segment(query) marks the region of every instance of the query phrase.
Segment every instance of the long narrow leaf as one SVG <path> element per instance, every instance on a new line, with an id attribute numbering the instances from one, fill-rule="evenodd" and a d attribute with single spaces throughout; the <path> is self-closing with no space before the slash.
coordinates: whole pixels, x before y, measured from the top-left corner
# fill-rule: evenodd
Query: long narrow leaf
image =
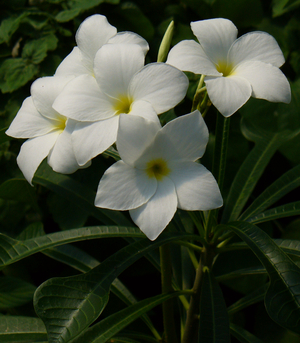
<path id="1" fill-rule="evenodd" d="M 280 325 L 299 334 L 300 330 L 299 321 L 300 323 L 300 268 L 291 260 L 287 254 L 283 252 L 269 236 L 255 225 L 245 222 L 234 222 L 226 226 L 234 231 L 242 240 L 247 243 L 250 248 L 260 260 L 267 270 L 270 280 L 270 284 L 266 293 L 265 300 L 265 305 L 268 313 L 271 318 Z"/>
<path id="2" fill-rule="evenodd" d="M 106 305 L 108 300 L 111 284 L 118 275 L 137 260 L 149 252 L 168 242 L 185 239 L 192 239 L 196 237 L 190 234 L 179 233 L 175 234 L 163 234 L 156 240 L 152 242 L 147 239 L 142 239 L 127 246 L 111 256 L 98 266 L 89 272 L 77 276 L 62 278 L 56 278 L 50 279 L 43 283 L 37 290 L 34 297 L 34 304 L 36 312 L 40 318 L 44 321 L 49 337 L 49 343 L 67 342 L 76 337 L 94 321 L 96 320 Z"/>
<path id="3" fill-rule="evenodd" d="M 261 340 L 246 330 L 236 325 L 231 323 L 230 326 L 230 330 L 231 334 L 239 340 L 239 342 L 244 343 L 264 343 Z"/>

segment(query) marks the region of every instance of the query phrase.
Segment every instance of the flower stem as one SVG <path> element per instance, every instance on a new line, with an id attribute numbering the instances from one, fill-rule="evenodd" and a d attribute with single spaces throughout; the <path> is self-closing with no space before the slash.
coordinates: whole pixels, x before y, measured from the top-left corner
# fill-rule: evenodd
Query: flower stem
<path id="1" fill-rule="evenodd" d="M 202 97 L 202 93 L 207 90 L 206 89 L 205 85 L 203 88 L 204 79 L 205 75 L 201 75 L 197 88 L 197 89 L 194 96 L 192 107 L 192 112 L 197 109 L 198 106 Z"/>
<path id="2" fill-rule="evenodd" d="M 168 243 L 160 247 L 161 274 L 162 289 L 162 293 L 167 293 L 173 291 L 172 282 L 172 275 L 171 260 L 170 247 Z M 173 299 L 171 299 L 166 301 L 162 303 L 164 328 L 165 340 L 163 340 L 167 343 L 177 343 L 176 328 L 174 320 Z"/>

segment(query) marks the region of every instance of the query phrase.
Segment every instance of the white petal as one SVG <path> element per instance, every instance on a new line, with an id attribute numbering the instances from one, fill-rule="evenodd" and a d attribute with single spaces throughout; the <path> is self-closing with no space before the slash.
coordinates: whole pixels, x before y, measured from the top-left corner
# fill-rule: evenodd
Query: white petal
<path id="1" fill-rule="evenodd" d="M 223 116 L 227 117 L 231 115 L 235 112 L 244 104 L 245 104 L 250 97 L 252 92 L 251 84 L 245 79 L 237 76 L 231 76 L 229 77 L 220 77 L 216 78 L 212 77 L 206 77 L 205 81 L 209 97 L 212 103 L 218 110 Z"/>
<path id="2" fill-rule="evenodd" d="M 149 46 L 146 40 L 137 34 L 136 33 L 124 31 L 125 32 L 120 32 L 118 33 L 107 42 L 110 44 L 135 44 L 139 45 L 142 49 L 145 55 L 148 51 L 149 50 Z"/>
<path id="3" fill-rule="evenodd" d="M 84 165 L 90 160 L 104 151 L 112 145 L 116 140 L 119 120 L 118 116 L 114 116 L 114 117 L 104 120 L 91 123 L 78 123 L 72 135 L 72 140 L 77 161 L 80 166 Z"/>
<path id="4" fill-rule="evenodd" d="M 122 161 L 118 161 L 107 170 L 100 181 L 97 192 L 95 202 L 95 206 L 105 208 L 117 210 L 128 210 L 136 208 L 142 205 L 149 200 L 151 196 L 155 193 L 157 186 L 157 182 L 155 178 L 149 178 L 144 172 L 129 166 Z"/>
<path id="5" fill-rule="evenodd" d="M 51 120 L 41 115 L 37 110 L 32 101 L 32 97 L 29 97 L 24 100 L 22 105 L 16 116 L 12 122 L 10 126 L 6 132 L 6 134 L 12 137 L 19 138 L 31 138 L 39 136 L 46 134 L 55 129 L 56 121 Z"/>
<path id="6" fill-rule="evenodd" d="M 173 217 L 176 211 L 177 207 L 177 198 L 174 184 L 170 179 L 164 178 L 163 182 L 158 182 L 157 189 L 155 193 L 149 201 L 145 204 L 136 209 L 130 211 L 130 215 L 135 223 L 147 237 L 151 240 L 155 240 L 161 233 L 169 223 Z"/>
<path id="7" fill-rule="evenodd" d="M 267 33 L 263 32 L 252 32 L 244 35 L 235 41 L 230 49 L 228 57 L 228 61 L 232 63 L 235 66 L 242 62 L 253 60 L 272 64 L 275 66 L 280 67 L 285 61 L 283 54 L 278 44 L 274 38 Z"/>
<path id="8" fill-rule="evenodd" d="M 78 47 L 74 47 L 72 51 L 60 64 L 57 69 L 55 73 L 55 76 L 60 76 L 69 75 L 76 76 L 74 77 L 84 74 L 88 74 L 93 75 L 93 71 L 87 68 L 82 62 L 82 54 L 79 48 Z M 93 66 L 92 64 L 91 69 Z"/>
<path id="9" fill-rule="evenodd" d="M 201 74 L 213 76 L 219 76 L 221 75 L 217 70 L 215 66 L 208 57 L 205 53 L 201 45 L 193 40 L 185 40 L 180 42 L 171 49 L 168 55 L 166 63 L 172 65 L 177 68 L 184 71 L 188 71 L 192 72 L 196 74 Z"/>
<path id="10" fill-rule="evenodd" d="M 191 23 L 191 27 L 194 34 L 198 39 L 202 47 L 209 58 L 216 64 L 220 61 L 227 62 L 227 54 L 233 42 L 236 40 L 238 31 L 236 27 L 230 20 L 221 18 L 212 19 L 197 21 Z"/>
<path id="11" fill-rule="evenodd" d="M 165 125 L 157 134 L 153 146 L 153 150 L 159 152 L 159 155 L 164 159 L 168 161 L 174 160 L 179 161 L 194 161 L 201 157 L 204 154 L 208 140 L 209 135 L 207 127 L 199 111 L 197 110 L 189 114 L 176 118 Z"/>
<path id="12" fill-rule="evenodd" d="M 160 129 L 161 125 L 158 116 L 152 105 L 148 102 L 143 100 L 137 100 L 132 103 L 130 111 L 128 114 L 130 115 L 139 116 L 151 121 L 152 121 L 157 124 Z"/>
<path id="13" fill-rule="evenodd" d="M 139 45 L 127 44 L 108 44 L 104 46 L 97 52 L 94 63 L 94 68 L 95 76 L 100 87 L 103 92 L 112 97 L 117 98 L 127 96 L 128 85 L 134 74 L 144 66 L 144 53 Z"/>
<path id="14" fill-rule="evenodd" d="M 75 127 L 76 122 L 69 119 L 65 128 L 58 137 L 56 141 L 54 146 L 50 152 L 48 156 L 48 163 L 56 173 L 57 172 L 65 174 L 69 174 L 75 172 L 79 167 L 79 166 L 76 160 L 71 139 L 71 135 Z"/>
<path id="15" fill-rule="evenodd" d="M 291 100 L 291 92 L 289 83 L 287 79 L 280 69 L 270 64 L 265 63 L 258 61 L 248 61 L 240 64 L 235 70 L 235 74 L 246 79 L 249 81 L 252 87 L 252 96 L 256 98 L 265 99 L 272 102 L 280 102 L 289 103 Z"/>
<path id="16" fill-rule="evenodd" d="M 108 97 L 102 93 L 94 77 L 87 75 L 81 75 L 70 81 L 53 103 L 53 107 L 55 110 L 69 118 L 80 121 L 95 121 L 109 118 L 114 115 L 114 111 Z"/>
<path id="17" fill-rule="evenodd" d="M 24 176 L 28 182 L 32 185 L 32 178 L 38 167 L 43 160 L 48 154 L 51 149 L 55 143 L 60 132 L 54 132 L 42 136 L 30 139 L 26 141 L 22 144 L 20 152 L 17 158 L 17 163 Z"/>
<path id="18" fill-rule="evenodd" d="M 73 77 L 71 76 L 53 76 L 51 77 L 44 77 L 40 78 L 33 82 L 31 86 L 31 93 L 33 102 L 38 111 L 44 116 L 50 118 L 50 119 L 61 120 L 64 118 L 53 109 L 52 105 L 57 96 L 58 96 L 64 87 Z"/>
<path id="19" fill-rule="evenodd" d="M 221 207 L 223 203 L 219 188 L 215 179 L 211 173 L 202 165 L 194 162 L 185 162 L 181 163 L 175 163 L 170 166 L 172 172 L 168 177 L 174 182 L 178 199 L 178 208 L 185 210 L 198 210 L 205 211 Z"/>
<path id="20" fill-rule="evenodd" d="M 145 100 L 152 104 L 153 107 L 158 114 L 162 113 L 176 106 L 185 96 L 189 82 L 185 74 L 176 68 L 164 63 L 153 63 L 147 65 L 132 78 L 129 88 L 129 94 L 136 100 Z"/>
<path id="21" fill-rule="evenodd" d="M 78 46 L 82 53 L 83 57 L 83 62 L 90 71 L 93 67 L 93 62 L 96 52 L 112 37 L 117 33 L 117 29 L 113 26 L 109 24 L 106 17 L 102 15 L 97 14 L 89 17 L 82 22 L 77 31 L 76 36 L 76 41 Z"/>
<path id="22" fill-rule="evenodd" d="M 120 116 L 118 136 L 117 137 L 117 148 L 122 159 L 129 165 L 133 166 L 135 161 L 144 153 L 145 148 L 151 144 L 155 136 L 161 127 L 158 123 L 141 118 L 143 117 L 121 114 Z"/>

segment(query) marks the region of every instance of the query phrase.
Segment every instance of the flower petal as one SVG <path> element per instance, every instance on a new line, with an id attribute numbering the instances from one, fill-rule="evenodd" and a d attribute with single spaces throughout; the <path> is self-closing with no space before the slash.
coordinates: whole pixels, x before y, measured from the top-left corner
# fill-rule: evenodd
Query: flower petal
<path id="1" fill-rule="evenodd" d="M 169 179 L 165 177 L 162 182 L 157 182 L 157 189 L 155 193 L 149 201 L 145 204 L 133 210 L 130 210 L 130 215 L 132 219 L 135 223 L 147 237 L 151 240 L 155 240 L 161 233 L 169 223 L 173 217 L 176 211 L 177 207 L 177 198 L 174 183 Z"/>
<path id="2" fill-rule="evenodd" d="M 157 182 L 155 178 L 149 178 L 144 172 L 129 166 L 122 161 L 118 161 L 107 170 L 100 181 L 97 192 L 95 202 L 95 206 L 105 208 L 117 210 L 128 210 L 136 208 L 146 203 L 156 191 L 157 186 Z"/>
<path id="3" fill-rule="evenodd" d="M 40 114 L 37 110 L 32 101 L 32 97 L 29 97 L 24 100 L 22 105 L 16 116 L 12 122 L 10 126 L 6 132 L 6 134 L 12 137 L 19 138 L 31 138 L 39 136 L 46 134 L 55 129 L 56 122 L 45 117 Z"/>
<path id="4" fill-rule="evenodd" d="M 82 53 L 83 63 L 89 70 L 93 70 L 93 63 L 96 52 L 112 37 L 117 33 L 117 29 L 113 26 L 109 24 L 106 17 L 102 15 L 97 14 L 89 17 L 82 22 L 78 29 L 76 33 L 76 41 L 78 46 Z"/>
<path id="5" fill-rule="evenodd" d="M 180 163 L 175 163 L 169 167 L 172 171 L 169 177 L 175 184 L 178 201 L 178 208 L 185 210 L 198 210 L 205 211 L 221 207 L 223 203 L 222 197 L 217 182 L 213 176 L 203 165 L 193 162 L 184 162 Z"/>
<path id="6" fill-rule="evenodd" d="M 74 153 L 71 139 L 71 135 L 75 127 L 76 122 L 70 119 L 69 119 L 65 128 L 58 137 L 53 147 L 48 156 L 48 163 L 56 173 L 57 172 L 65 174 L 69 174 L 75 172 L 79 167 Z"/>
<path id="7" fill-rule="evenodd" d="M 184 40 L 175 45 L 170 51 L 167 59 L 166 63 L 172 65 L 177 68 L 184 71 L 188 71 L 192 72 L 196 74 L 201 74 L 213 76 L 221 76 L 221 73 L 218 72 L 215 66 L 206 54 L 200 44 L 192 40 Z"/>
<path id="8" fill-rule="evenodd" d="M 82 54 L 79 48 L 78 47 L 74 47 L 72 51 L 60 64 L 56 70 L 55 75 L 56 76 L 63 76 L 67 75 L 78 76 L 84 74 L 88 74 L 93 75 L 93 71 L 89 70 L 82 62 Z"/>
<path id="9" fill-rule="evenodd" d="M 135 44 L 139 45 L 142 49 L 145 55 L 148 51 L 149 50 L 149 46 L 146 40 L 137 34 L 136 33 L 124 31 L 125 32 L 120 32 L 118 33 L 110 39 L 109 39 L 108 43 L 111 44 Z"/>
<path id="10" fill-rule="evenodd" d="M 129 44 L 106 44 L 96 53 L 94 64 L 94 70 L 97 81 L 101 90 L 109 96 L 116 98 L 127 96 L 128 85 L 134 74 L 140 70 L 144 65 L 144 54 L 142 49 L 139 45 Z"/>
<path id="11" fill-rule="evenodd" d="M 87 75 L 81 75 L 70 81 L 53 103 L 53 107 L 55 110 L 69 118 L 80 121 L 96 121 L 112 117 L 114 115 L 114 111 L 108 97 L 102 93 L 94 77 Z"/>
<path id="12" fill-rule="evenodd" d="M 235 112 L 244 104 L 245 104 L 250 97 L 252 92 L 251 84 L 245 79 L 237 76 L 230 76 L 228 77 L 206 77 L 205 80 L 206 85 L 208 94 L 210 99 L 213 104 L 223 116 L 227 117 L 231 115 Z"/>
<path id="13" fill-rule="evenodd" d="M 20 152 L 17 158 L 17 163 L 24 176 L 28 182 L 32 185 L 32 179 L 38 167 L 43 160 L 49 153 L 49 152 L 55 143 L 59 134 L 60 133 L 56 131 L 42 136 L 30 139 L 26 141 L 22 144 Z"/>
<path id="14" fill-rule="evenodd" d="M 202 47 L 207 55 L 213 63 L 217 64 L 221 61 L 227 62 L 227 54 L 233 42 L 236 40 L 238 31 L 236 27 L 230 20 L 221 18 L 216 19 L 200 20 L 201 21 L 191 22 L 191 27 L 194 34 L 198 39 Z"/>
<path id="15" fill-rule="evenodd" d="M 251 32 L 242 36 L 235 41 L 231 47 L 229 51 L 228 58 L 229 63 L 235 66 L 242 62 L 253 60 L 272 64 L 275 66 L 280 67 L 285 61 L 283 54 L 278 44 L 274 38 L 269 34 L 265 32 Z"/>
<path id="16" fill-rule="evenodd" d="M 163 63 L 152 63 L 147 65 L 136 74 L 134 76 L 131 81 L 129 88 L 129 95 L 135 100 L 144 100 L 150 103 L 158 114 L 162 113 L 176 106 L 185 96 L 189 82 L 185 74 L 173 66 Z"/>
<path id="17" fill-rule="evenodd" d="M 165 125 L 157 134 L 152 149 L 158 152 L 159 156 L 168 161 L 194 161 L 201 157 L 204 154 L 208 140 L 209 135 L 207 127 L 199 111 L 197 110 L 189 114 L 176 118 Z"/>
<path id="18" fill-rule="evenodd" d="M 159 123 L 147 120 L 142 117 L 122 114 L 120 116 L 118 136 L 117 137 L 117 148 L 122 159 L 124 161 L 129 165 L 133 166 L 135 161 L 144 153 L 145 148 L 151 144 L 155 136 L 161 127 Z"/>
<path id="19" fill-rule="evenodd" d="M 159 127 L 160 129 L 161 125 L 158 116 L 153 107 L 149 102 L 142 100 L 137 100 L 132 103 L 130 111 L 128 114 L 130 115 L 139 116 L 156 123 Z"/>
<path id="20" fill-rule="evenodd" d="M 52 105 L 54 101 L 68 82 L 74 77 L 70 76 L 53 76 L 51 77 L 44 77 L 40 78 L 33 82 L 31 86 L 31 93 L 33 102 L 38 111 L 44 116 L 56 120 L 61 120 L 64 118 L 58 113 L 53 109 Z"/>
<path id="21" fill-rule="evenodd" d="M 78 123 L 72 135 L 72 140 L 77 161 L 80 166 L 84 165 L 90 160 L 104 151 L 112 145 L 116 141 L 119 119 L 117 115 L 113 117 L 108 119 L 95 122 L 91 123 Z"/>
<path id="22" fill-rule="evenodd" d="M 248 80 L 252 87 L 252 96 L 256 98 L 265 99 L 272 102 L 280 102 L 289 103 L 291 100 L 291 91 L 289 83 L 287 79 L 280 69 L 270 64 L 258 61 L 248 61 L 240 64 L 235 70 L 235 74 Z"/>

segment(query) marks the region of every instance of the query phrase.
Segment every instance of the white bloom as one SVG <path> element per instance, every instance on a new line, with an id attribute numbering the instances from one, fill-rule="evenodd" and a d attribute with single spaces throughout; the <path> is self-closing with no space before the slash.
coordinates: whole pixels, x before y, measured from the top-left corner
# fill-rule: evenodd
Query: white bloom
<path id="1" fill-rule="evenodd" d="M 93 75 L 93 64 L 96 53 L 104 44 L 117 44 L 121 43 L 126 44 L 136 44 L 140 46 L 145 55 L 149 49 L 148 42 L 140 36 L 135 33 L 129 32 L 123 32 L 117 33 L 117 29 L 113 26 L 109 24 L 106 17 L 97 13 L 85 19 L 78 28 L 75 38 L 77 45 L 72 51 L 61 63 L 57 69 L 55 74 L 56 76 L 67 75 L 80 76 L 78 75 L 86 74 Z"/>
<path id="2" fill-rule="evenodd" d="M 83 123 L 78 123 L 72 135 L 75 153 L 78 163 L 82 165 L 104 151 L 116 141 L 120 113 L 142 116 L 155 122 L 159 121 L 157 115 L 174 107 L 184 98 L 188 85 L 188 79 L 181 71 L 169 65 L 162 63 L 154 63 L 144 66 L 144 53 L 140 46 L 135 44 L 106 44 L 96 52 L 94 63 L 94 71 L 95 77 L 88 75 L 82 75 L 69 82 L 54 102 L 53 107 L 61 114 Z"/>
<path id="3" fill-rule="evenodd" d="M 156 239 L 173 217 L 177 208 L 185 210 L 210 210 L 222 206 L 223 201 L 217 184 L 212 174 L 203 166 L 195 161 L 203 155 L 208 139 L 208 130 L 199 110 L 178 118 L 170 122 L 163 127 L 142 117 L 120 115 L 120 127 L 117 139 L 117 147 L 122 159 L 110 167 L 104 174 L 99 184 L 95 201 L 95 206 L 117 210 L 129 210 L 133 220 L 151 241 Z"/>
<path id="4" fill-rule="evenodd" d="M 6 132 L 7 135 L 17 138 L 30 138 L 24 142 L 17 158 L 17 162 L 27 181 L 32 185 L 32 179 L 36 170 L 44 158 L 48 155 L 48 164 L 52 167 L 54 171 L 67 174 L 72 173 L 80 167 L 77 162 L 74 154 L 71 139 L 71 134 L 75 126 L 76 122 L 61 115 L 52 108 L 52 104 L 58 94 L 70 79 L 65 77 L 45 77 L 36 80 L 31 87 L 31 96 L 25 99 L 20 109 L 15 118 Z"/>
<path id="5" fill-rule="evenodd" d="M 273 102 L 280 102 L 289 103 L 291 98 L 290 86 L 286 78 L 279 68 L 284 62 L 284 57 L 275 39 L 270 35 L 264 32 L 254 32 L 246 34 L 237 39 L 237 29 L 231 21 L 226 19 L 211 19 L 190 23 L 194 34 L 198 39 L 199 43 L 192 40 L 184 40 L 171 49 L 166 62 L 182 70 L 205 75 L 205 83 L 210 100 L 224 117 L 230 116 L 246 103 L 250 96 L 267 100 Z"/>

